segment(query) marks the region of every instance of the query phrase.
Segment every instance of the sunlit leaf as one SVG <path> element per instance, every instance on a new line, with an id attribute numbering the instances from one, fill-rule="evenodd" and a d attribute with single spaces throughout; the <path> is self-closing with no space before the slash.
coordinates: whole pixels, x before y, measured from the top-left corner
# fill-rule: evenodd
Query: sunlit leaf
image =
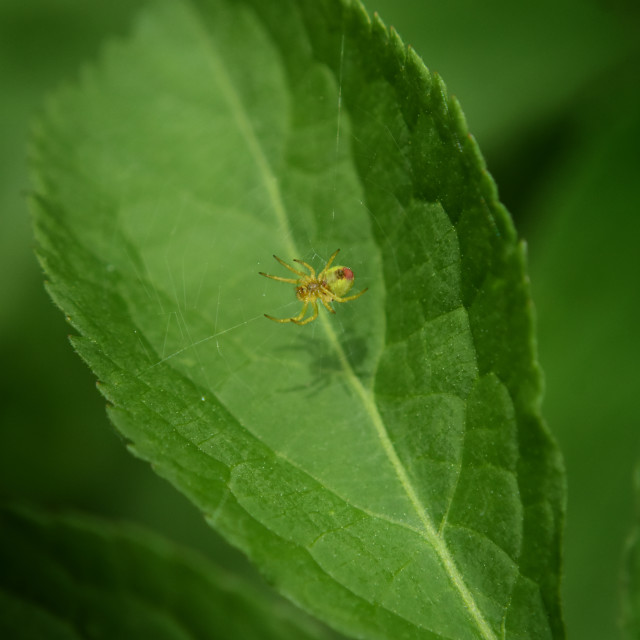
<path id="1" fill-rule="evenodd" d="M 204 1 L 160 4 L 141 18 L 130 41 L 108 47 L 98 65 L 53 101 L 34 138 L 36 235 L 51 294 L 80 334 L 73 344 L 98 375 L 114 421 L 136 452 L 190 497 L 219 531 L 247 554 L 282 593 L 347 634 L 377 638 L 563 638 L 558 598 L 559 551 L 563 509 L 563 482 L 559 456 L 539 416 L 540 381 L 534 351 L 524 253 L 457 105 L 436 75 L 430 75 L 417 55 L 357 4 L 335 0 L 312 2 Z M 283 318 L 299 313 L 294 287 L 258 276 L 259 271 L 287 277 L 289 273 L 270 256 L 304 260 L 318 270 L 338 247 L 339 261 L 355 271 L 356 288 L 369 287 L 368 293 L 303 327 L 270 322 L 262 314 Z"/>

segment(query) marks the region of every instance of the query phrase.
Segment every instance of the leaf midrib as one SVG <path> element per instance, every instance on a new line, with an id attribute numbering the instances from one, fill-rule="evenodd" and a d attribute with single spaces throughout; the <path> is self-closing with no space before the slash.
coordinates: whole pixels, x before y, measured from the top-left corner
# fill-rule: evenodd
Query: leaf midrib
<path id="1" fill-rule="evenodd" d="M 360 398 L 375 430 L 383 449 L 424 528 L 421 534 L 434 549 L 457 592 L 485 640 L 498 640 L 466 584 L 445 541 L 440 535 L 419 499 L 418 495 L 395 449 L 373 398 L 372 392 L 366 389 L 351 366 L 327 315 L 320 315 L 320 321 L 341 364 L 347 381 Z M 283 229 L 289 228 L 289 221 L 276 177 L 261 147 L 245 108 L 208 34 L 201 26 L 196 9 L 192 7 L 191 15 L 196 33 L 200 34 L 205 49 L 210 55 L 206 56 L 212 70 L 212 81 L 219 86 L 228 105 L 232 117 L 254 160 L 279 223 Z M 290 255 L 301 255 L 292 240 L 292 230 L 285 235 Z"/>

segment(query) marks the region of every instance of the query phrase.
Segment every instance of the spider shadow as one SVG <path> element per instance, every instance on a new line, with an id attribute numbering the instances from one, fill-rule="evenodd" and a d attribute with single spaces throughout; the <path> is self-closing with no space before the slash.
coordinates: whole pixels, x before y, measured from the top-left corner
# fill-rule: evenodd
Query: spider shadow
<path id="1" fill-rule="evenodd" d="M 327 388 L 332 380 L 345 374 L 345 370 L 340 358 L 334 351 L 329 349 L 325 341 L 315 339 L 309 335 L 299 335 L 290 344 L 279 348 L 279 352 L 294 352 L 298 355 L 302 350 L 309 359 L 309 371 L 311 375 L 311 379 L 308 383 L 283 389 L 283 391 L 306 391 L 313 393 Z M 340 340 L 341 346 L 352 371 L 359 378 L 366 380 L 373 377 L 373 372 L 366 370 L 365 366 L 369 350 L 366 340 L 351 329 L 345 329 Z"/>

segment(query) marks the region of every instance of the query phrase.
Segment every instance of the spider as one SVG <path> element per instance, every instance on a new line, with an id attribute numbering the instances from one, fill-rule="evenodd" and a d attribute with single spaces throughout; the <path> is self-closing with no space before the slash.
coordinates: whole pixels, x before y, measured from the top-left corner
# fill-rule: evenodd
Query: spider
<path id="1" fill-rule="evenodd" d="M 320 273 L 317 276 L 315 270 L 308 264 L 298 259 L 293 260 L 303 266 L 311 273 L 307 274 L 292 267 L 276 256 L 273 256 L 280 264 L 297 275 L 297 278 L 286 278 L 270 275 L 263 272 L 259 272 L 262 276 L 283 282 L 291 283 L 296 285 L 296 296 L 303 304 L 301 311 L 297 316 L 281 319 L 265 314 L 268 319 L 281 323 L 292 322 L 299 325 L 305 325 L 315 320 L 318 315 L 318 300 L 331 314 L 336 313 L 329 303 L 334 302 L 343 303 L 356 299 L 365 293 L 369 288 L 364 289 L 355 295 L 343 297 L 352 287 L 354 283 L 354 273 L 350 268 L 343 266 L 330 267 L 340 250 L 339 248 L 331 256 Z M 313 314 L 303 320 L 310 303 L 313 308 Z"/>

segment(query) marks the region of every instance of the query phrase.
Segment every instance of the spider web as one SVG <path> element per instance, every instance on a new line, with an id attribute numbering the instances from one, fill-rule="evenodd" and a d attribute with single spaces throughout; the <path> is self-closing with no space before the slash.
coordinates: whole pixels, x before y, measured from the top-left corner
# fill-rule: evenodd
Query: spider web
<path id="1" fill-rule="evenodd" d="M 302 327 L 272 325 L 263 314 L 285 317 L 297 314 L 301 306 L 291 285 L 271 282 L 257 276 L 259 271 L 285 276 L 289 275 L 271 258 L 274 252 L 288 262 L 298 257 L 320 270 L 336 247 L 342 249 L 335 263 L 349 265 L 357 275 L 354 292 L 376 281 L 375 262 L 362 246 L 368 232 L 366 219 L 369 215 L 358 182 L 352 175 L 345 179 L 345 166 L 350 163 L 351 143 L 349 125 L 342 107 L 343 66 L 345 41 L 344 31 L 340 40 L 340 72 L 337 85 L 331 86 L 324 78 L 322 90 L 332 95 L 318 95 L 313 101 L 326 104 L 319 134 L 325 144 L 333 147 L 330 159 L 314 179 L 315 198 L 323 204 L 300 202 L 300 190 L 270 166 L 253 180 L 247 190 L 243 183 L 237 192 L 209 201 L 177 183 L 165 186 L 141 218 L 145 223 L 143 230 L 127 224 L 122 234 L 137 237 L 142 250 L 136 259 L 129 256 L 148 300 L 155 325 L 162 327 L 162 332 L 154 331 L 154 352 L 149 354 L 149 367 L 185 365 L 190 375 L 196 375 L 204 389 L 217 392 L 222 381 L 236 380 L 250 394 L 257 393 L 255 382 L 247 381 L 242 372 L 246 358 L 272 360 L 278 351 L 290 354 L 285 359 L 293 373 L 287 381 L 287 389 L 327 383 L 323 379 L 341 369 L 324 337 L 323 319 Z M 367 304 L 350 310 L 349 305 L 336 305 L 336 314 L 329 319 L 357 373 L 372 375 L 373 360 L 362 370 L 364 331 L 357 331 L 371 323 Z M 276 228 L 268 231 L 261 219 L 273 220 L 274 199 L 280 198 L 285 217 L 276 218 Z M 153 208 L 166 206 L 167 200 L 173 201 L 173 217 L 168 228 Z M 231 169 L 240 177 L 247 163 L 261 164 L 239 147 L 239 164 Z M 313 374 L 296 381 L 303 358 Z M 356 224 L 349 223 L 354 209 L 360 210 Z M 222 172 L 211 181 L 227 179 Z M 317 83 L 317 78 L 311 77 L 309 84 Z M 364 297 L 375 295 L 375 288 Z"/>
<path id="2" fill-rule="evenodd" d="M 354 168 L 351 124 L 342 102 L 347 42 L 343 30 L 336 42 L 335 57 L 340 61 L 338 79 L 320 63 L 310 64 L 295 87 L 288 87 L 277 72 L 267 79 L 230 75 L 238 43 L 213 41 L 206 71 L 214 74 L 205 109 L 176 103 L 162 149 L 188 144 L 189 154 L 150 202 L 145 189 L 137 198 L 126 192 L 119 199 L 127 204 L 111 231 L 114 246 L 124 247 L 120 260 L 138 283 L 129 305 L 149 369 L 168 367 L 197 383 L 204 403 L 214 394 L 254 435 L 342 494 L 349 489 L 334 484 L 352 480 L 339 472 L 349 464 L 354 450 L 362 451 L 363 472 L 377 480 L 366 490 L 367 502 L 383 511 L 406 510 L 406 497 L 381 488 L 398 480 L 369 429 L 354 429 L 354 423 L 370 423 L 371 410 L 354 389 L 362 385 L 371 391 L 381 349 L 384 317 L 381 266 L 361 181 Z M 319 319 L 303 327 L 274 323 L 263 316 L 288 317 L 300 312 L 293 286 L 261 277 L 258 272 L 289 275 L 272 257 L 274 253 L 289 263 L 296 257 L 320 270 L 338 247 L 341 251 L 335 263 L 347 265 L 356 273 L 355 291 L 369 287 L 367 294 L 355 301 L 336 306 L 336 315 L 319 308 Z M 246 67 L 264 70 L 283 66 L 278 52 L 259 40 Z M 333 456 L 330 462 L 316 454 L 332 441 L 344 442 L 344 456 Z M 145 165 L 125 166 L 122 173 L 143 184 Z M 265 124 L 262 111 L 275 101 Z M 393 137 L 388 128 L 380 125 L 381 135 Z M 358 113 L 377 124 L 371 113 Z"/>

